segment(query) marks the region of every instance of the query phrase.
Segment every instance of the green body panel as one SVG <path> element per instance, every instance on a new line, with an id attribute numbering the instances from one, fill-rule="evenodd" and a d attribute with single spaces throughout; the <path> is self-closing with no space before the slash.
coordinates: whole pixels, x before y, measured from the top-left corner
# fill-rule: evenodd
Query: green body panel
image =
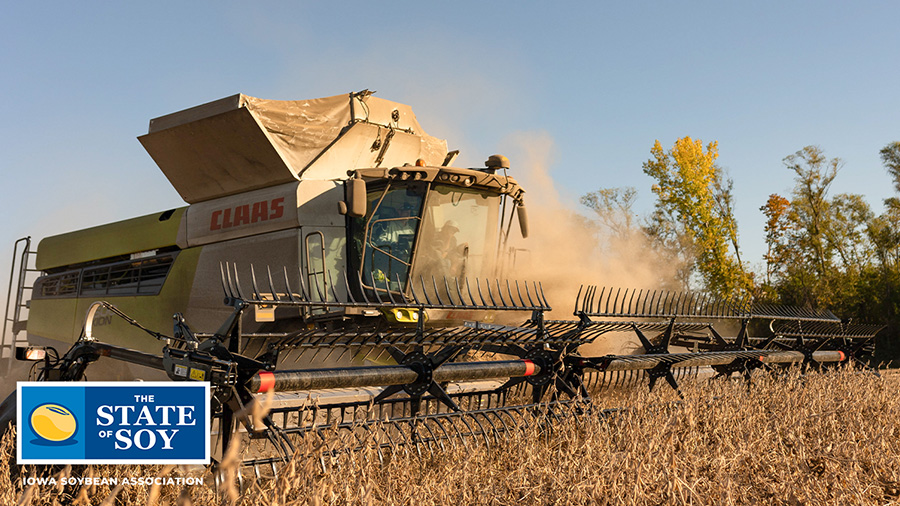
<path id="1" fill-rule="evenodd" d="M 160 217 L 168 213 L 157 213 L 109 224 L 45 238 L 39 243 L 36 261 L 36 269 L 45 270 L 57 267 L 74 265 L 95 260 L 157 249 L 175 245 L 180 223 L 187 207 L 175 209 L 168 219 L 160 221 Z"/>
<path id="2" fill-rule="evenodd" d="M 174 313 L 186 311 L 195 276 L 198 261 L 202 247 L 185 249 L 179 253 L 159 294 L 155 296 L 91 296 L 75 298 L 33 299 L 31 303 L 27 330 L 29 335 L 70 343 L 75 341 L 81 334 L 85 316 L 91 304 L 99 299 L 107 301 L 149 329 L 168 335 L 172 334 Z M 93 335 L 101 341 L 146 352 L 159 353 L 163 345 L 151 336 L 101 308 L 94 318 Z"/>

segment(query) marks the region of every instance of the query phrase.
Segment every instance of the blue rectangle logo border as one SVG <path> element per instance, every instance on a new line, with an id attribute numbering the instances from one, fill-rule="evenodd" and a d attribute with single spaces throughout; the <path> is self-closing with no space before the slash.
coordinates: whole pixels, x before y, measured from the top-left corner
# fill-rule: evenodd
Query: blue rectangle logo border
<path id="1" fill-rule="evenodd" d="M 17 464 L 22 465 L 38 464 L 43 465 L 70 464 L 82 465 L 89 464 L 112 465 L 124 465 L 147 464 L 207 465 L 211 462 L 210 453 L 211 422 L 210 401 L 210 382 L 185 382 L 157 381 L 83 381 L 81 382 L 17 382 L 16 392 L 17 412 L 16 451 Z M 65 451 L 54 451 L 60 457 L 54 458 L 22 458 L 23 441 L 22 412 L 23 403 L 22 396 L 22 386 L 28 387 L 47 388 L 81 389 L 82 393 L 86 391 L 84 387 L 140 388 L 144 387 L 155 388 L 161 387 L 170 388 L 204 388 L 204 412 L 203 423 L 205 436 L 203 444 L 205 457 L 193 459 L 162 459 L 156 458 L 119 460 L 121 459 L 71 458 L 65 458 Z M 73 389 L 70 395 L 78 395 Z"/>

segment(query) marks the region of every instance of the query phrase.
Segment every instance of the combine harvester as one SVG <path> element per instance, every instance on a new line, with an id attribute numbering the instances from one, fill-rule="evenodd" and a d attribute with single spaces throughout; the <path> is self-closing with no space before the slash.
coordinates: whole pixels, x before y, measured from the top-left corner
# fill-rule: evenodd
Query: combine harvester
<path id="1" fill-rule="evenodd" d="M 451 167 L 457 153 L 423 131 L 409 107 L 362 92 L 306 101 L 273 101 L 238 95 L 151 120 L 148 134 L 138 139 L 189 206 L 44 239 L 33 253 L 29 238 L 16 243 L 4 332 L 4 369 L 15 370 L 13 358 L 36 361 L 31 374 L 41 381 L 161 379 L 211 382 L 216 459 L 240 438 L 243 463 L 259 473 L 291 458 L 302 435 L 337 432 L 351 438 L 354 446 L 388 451 L 399 444 L 421 448 L 476 439 L 488 442 L 538 416 L 591 411 L 591 396 L 606 388 L 648 380 L 652 389 L 660 379 L 677 389 L 679 379 L 703 371 L 729 376 L 794 364 L 829 366 L 853 361 L 870 350 L 878 326 L 850 324 L 828 312 L 752 304 L 750 300 L 721 300 L 697 294 L 583 287 L 573 296 L 575 320 L 545 318 L 551 308 L 539 281 L 509 281 L 515 257 L 510 234 L 528 235 L 523 190 L 508 173 L 509 160 L 494 154 L 481 169 Z M 630 334 L 643 350 L 639 354 L 594 356 L 578 351 L 602 336 Z M 248 407 L 271 395 L 269 414 L 254 423 Z M 15 413 L 13 395 L 4 404 L 5 422 Z"/>

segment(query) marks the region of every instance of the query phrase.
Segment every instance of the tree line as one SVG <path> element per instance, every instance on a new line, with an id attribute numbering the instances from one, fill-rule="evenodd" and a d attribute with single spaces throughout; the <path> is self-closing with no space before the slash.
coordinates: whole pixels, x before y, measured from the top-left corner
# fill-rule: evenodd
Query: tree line
<path id="1" fill-rule="evenodd" d="M 737 222 L 734 216 L 734 183 L 717 162 L 719 144 L 683 137 L 666 151 L 658 140 L 652 145 L 650 158 L 643 164 L 643 172 L 653 178 L 654 209 L 647 216 L 638 217 L 632 209 L 638 192 L 633 188 L 605 188 L 583 195 L 580 200 L 614 236 L 639 234 L 675 267 L 675 282 L 683 289 L 698 289 L 724 297 L 752 295 L 756 301 L 830 310 L 838 316 L 862 323 L 881 323 L 889 326 L 879 334 L 876 361 L 900 358 L 900 235 L 900 142 L 891 142 L 879 151 L 881 160 L 898 194 L 885 200 L 879 213 L 859 194 L 833 192 L 832 184 L 844 163 L 838 158 L 828 158 L 819 146 L 806 146 L 783 159 L 784 166 L 794 174 L 794 185 L 788 195 L 771 194 L 759 209 L 765 217 L 766 251 L 758 273 L 741 254 Z"/>

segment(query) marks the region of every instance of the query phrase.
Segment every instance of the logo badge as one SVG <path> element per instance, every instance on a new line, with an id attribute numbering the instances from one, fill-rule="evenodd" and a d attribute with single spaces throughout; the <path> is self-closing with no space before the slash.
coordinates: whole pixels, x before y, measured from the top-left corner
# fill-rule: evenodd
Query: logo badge
<path id="1" fill-rule="evenodd" d="M 18 430 L 17 435 L 17 463 L 25 464 L 208 464 L 210 459 L 210 391 L 208 383 L 188 382 L 19 382 L 17 389 Z"/>

